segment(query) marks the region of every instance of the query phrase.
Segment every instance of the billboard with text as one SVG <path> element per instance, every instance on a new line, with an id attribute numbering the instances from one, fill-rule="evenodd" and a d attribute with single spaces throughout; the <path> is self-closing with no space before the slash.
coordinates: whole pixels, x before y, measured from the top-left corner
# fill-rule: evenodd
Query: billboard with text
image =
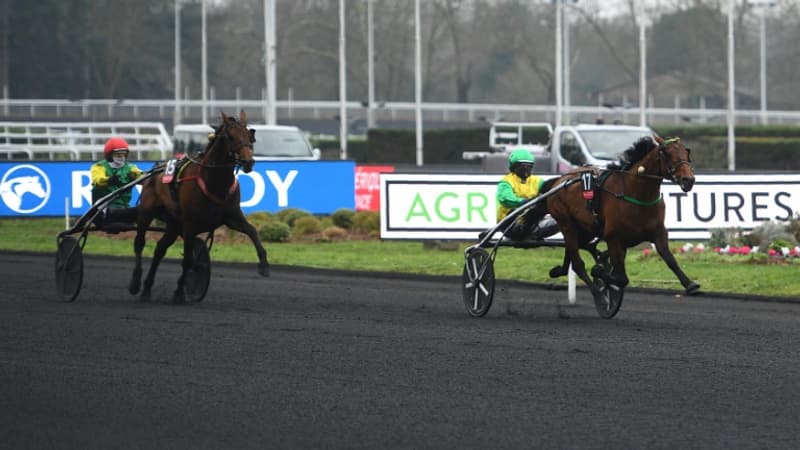
<path id="1" fill-rule="evenodd" d="M 497 205 L 495 198 L 496 185 L 502 175 L 385 174 L 381 174 L 381 237 L 388 239 L 435 239 L 476 240 L 479 233 L 494 225 Z M 698 174 L 692 191 L 685 193 L 672 183 L 664 180 L 662 192 L 666 207 L 665 225 L 670 232 L 670 238 L 689 239 L 706 239 L 710 237 L 710 230 L 717 228 L 738 228 L 750 230 L 769 220 L 785 221 L 800 213 L 800 174 L 783 174 L 711 175 Z"/>
<path id="2" fill-rule="evenodd" d="M 268 162 L 257 162 L 251 173 L 238 172 L 238 176 L 241 192 L 241 205 L 245 214 L 260 211 L 275 212 L 289 207 L 303 209 L 315 214 L 329 214 L 340 208 L 355 209 L 354 173 L 356 164 L 351 161 L 316 161 Z M 47 216 L 82 215 L 91 205 L 90 162 L 27 162 L 0 162 L 0 216 Z M 135 165 L 146 172 L 153 167 L 154 162 L 135 161 Z M 132 204 L 136 202 L 141 186 L 136 186 L 133 191 Z"/>

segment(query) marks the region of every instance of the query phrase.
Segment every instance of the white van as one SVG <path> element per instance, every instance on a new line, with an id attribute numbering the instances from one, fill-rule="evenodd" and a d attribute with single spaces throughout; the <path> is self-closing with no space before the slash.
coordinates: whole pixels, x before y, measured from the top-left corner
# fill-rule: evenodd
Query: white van
<path id="1" fill-rule="evenodd" d="M 646 127 L 619 125 L 602 125 L 592 124 L 564 125 L 553 128 L 549 123 L 532 123 L 498 122 L 492 124 L 489 135 L 490 152 L 463 152 L 462 156 L 464 160 L 480 159 L 482 167 L 487 172 L 503 173 L 507 171 L 507 158 L 510 151 L 521 148 L 531 151 L 537 159 L 537 170 L 553 171 L 552 153 L 554 149 L 557 158 L 556 172 L 563 173 L 577 167 L 588 164 L 599 167 L 604 167 L 617 159 L 622 152 L 631 146 L 641 137 L 654 135 L 653 129 Z M 536 141 L 548 136 L 549 142 L 544 143 Z"/>
<path id="2" fill-rule="evenodd" d="M 255 130 L 255 142 L 253 146 L 255 160 L 273 161 L 292 160 L 319 160 L 321 153 L 319 149 L 312 147 L 306 134 L 296 126 L 248 124 L 248 128 Z M 196 124 L 175 126 L 173 133 L 174 152 L 177 154 L 182 153 L 194 154 L 205 149 L 208 143 L 208 135 L 214 131 L 210 125 Z"/>

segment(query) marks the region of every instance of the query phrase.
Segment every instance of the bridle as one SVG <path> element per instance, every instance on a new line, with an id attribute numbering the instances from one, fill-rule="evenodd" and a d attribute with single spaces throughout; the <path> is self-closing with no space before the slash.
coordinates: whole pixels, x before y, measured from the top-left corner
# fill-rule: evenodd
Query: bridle
<path id="1" fill-rule="evenodd" d="M 693 174 L 693 169 L 690 164 L 690 158 L 686 160 L 682 159 L 678 160 L 674 166 L 667 153 L 667 148 L 669 144 L 681 142 L 679 137 L 672 138 L 666 139 L 659 146 L 659 165 L 662 173 L 666 173 L 669 180 L 677 184 L 676 175 L 677 170 L 683 165 L 688 165 Z M 666 165 L 666 172 L 663 171 L 663 166 Z M 687 152 L 689 156 L 690 149 L 686 148 Z"/>
<path id="2" fill-rule="evenodd" d="M 256 141 L 253 135 L 242 123 L 235 119 L 231 119 L 238 125 L 244 128 L 248 131 L 249 139 L 247 143 L 237 140 L 230 136 L 228 129 L 228 125 L 227 121 L 222 124 L 219 129 L 215 130 L 214 135 L 209 138 L 215 140 L 221 136 L 225 141 L 229 149 L 226 159 L 232 162 L 222 164 L 210 163 L 208 162 L 210 151 L 205 152 L 201 161 L 198 161 L 188 155 L 185 157 L 193 163 L 205 168 L 223 168 L 234 167 L 237 169 L 243 165 L 243 162 L 239 156 L 242 149 L 248 147 L 252 148 L 252 144 Z"/>
<path id="3" fill-rule="evenodd" d="M 683 165 L 689 165 L 690 170 L 694 173 L 689 160 L 680 159 L 674 166 L 672 163 L 667 152 L 668 145 L 681 141 L 679 137 L 664 139 L 658 146 L 659 172 L 663 175 L 654 175 L 632 171 L 630 172 L 623 170 L 612 170 L 609 172 L 616 172 L 622 174 L 629 174 L 639 178 L 646 178 L 660 181 L 666 178 L 678 185 L 676 178 L 677 169 Z M 615 197 L 640 206 L 652 206 L 659 203 L 663 195 L 659 195 L 656 199 L 649 201 L 644 201 L 628 196 L 623 193 L 614 193 L 602 186 L 602 179 L 599 187 Z M 667 169 L 666 173 L 663 169 L 666 164 Z M 687 148 L 687 155 L 690 150 Z"/>

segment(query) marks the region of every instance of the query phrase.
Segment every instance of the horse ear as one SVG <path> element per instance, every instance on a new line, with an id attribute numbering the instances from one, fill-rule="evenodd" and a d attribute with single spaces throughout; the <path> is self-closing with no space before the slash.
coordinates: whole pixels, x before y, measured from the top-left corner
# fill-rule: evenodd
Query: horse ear
<path id="1" fill-rule="evenodd" d="M 247 122 L 247 116 L 244 110 L 242 109 L 239 114 L 239 120 L 242 124 L 246 126 Z"/>
<path id="2" fill-rule="evenodd" d="M 223 112 L 221 112 L 221 116 L 223 123 L 227 122 L 228 120 L 228 116 Z"/>

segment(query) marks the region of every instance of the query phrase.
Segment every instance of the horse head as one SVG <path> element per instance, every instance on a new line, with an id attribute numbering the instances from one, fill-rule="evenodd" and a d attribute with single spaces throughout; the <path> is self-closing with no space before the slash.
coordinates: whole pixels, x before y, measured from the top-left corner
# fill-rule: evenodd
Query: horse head
<path id="1" fill-rule="evenodd" d="M 679 137 L 663 139 L 657 136 L 655 138 L 658 145 L 658 150 L 659 162 L 661 166 L 661 176 L 672 181 L 679 186 L 683 192 L 687 192 L 691 190 L 695 182 L 695 178 L 693 169 L 691 165 L 690 149 L 684 146 Z"/>
<path id="2" fill-rule="evenodd" d="M 223 112 L 221 113 L 222 119 L 222 124 L 215 130 L 214 139 L 222 139 L 228 152 L 225 156 L 226 160 L 232 161 L 236 165 L 240 165 L 245 173 L 249 173 L 252 169 L 255 162 L 253 155 L 253 143 L 255 142 L 254 131 L 247 128 L 247 120 L 246 113 L 242 110 L 239 115 L 238 119 L 227 115 Z"/>
<path id="3" fill-rule="evenodd" d="M 47 194 L 38 176 L 25 176 L 12 180 L 13 190 L 20 198 L 25 193 L 30 193 L 40 198 L 44 198 Z"/>

